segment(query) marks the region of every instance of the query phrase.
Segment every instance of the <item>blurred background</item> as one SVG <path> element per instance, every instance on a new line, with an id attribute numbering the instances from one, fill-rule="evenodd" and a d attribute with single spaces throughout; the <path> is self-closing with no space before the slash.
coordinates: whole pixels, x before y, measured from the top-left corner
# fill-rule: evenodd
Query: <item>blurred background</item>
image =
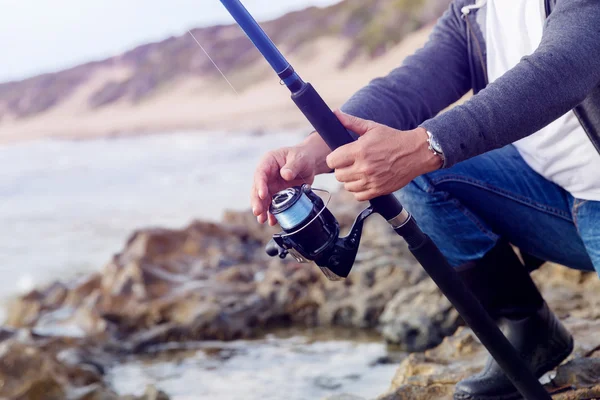
<path id="1" fill-rule="evenodd" d="M 0 245 L 0 269 L 12 278 L 0 286 L 3 294 L 32 288 L 35 284 L 61 273 L 97 269 L 109 252 L 117 250 L 131 230 L 145 225 L 180 226 L 194 217 L 219 220 L 223 209 L 247 209 L 252 170 L 261 153 L 269 149 L 296 143 L 311 130 L 269 68 L 218 1 L 207 0 L 143 1 L 94 1 L 83 3 L 67 0 L 40 5 L 31 0 L 19 1 L 3 0 L 0 21 L 0 47 L 4 52 L 0 71 L 0 89 L 0 194 L 4 200 L 0 213 L 5 233 Z M 401 0 L 344 1 L 320 0 L 298 0 L 282 2 L 250 1 L 247 6 L 306 79 L 314 83 L 333 108 L 339 106 L 353 93 L 370 80 L 388 72 L 425 41 L 431 25 L 449 1 Z M 194 36 L 208 52 L 236 88 L 236 95 L 194 40 Z"/>
<path id="2" fill-rule="evenodd" d="M 39 2 L 32 0 L 0 0 L 0 164 L 0 271 L 1 329 L 0 397 L 20 399 L 288 399 L 371 399 L 387 391 L 405 353 L 433 348 L 461 324 L 460 319 L 385 226 L 369 222 L 355 271 L 345 283 L 327 282 L 315 266 L 267 259 L 262 248 L 274 230 L 258 225 L 248 210 L 253 170 L 261 155 L 270 149 L 297 144 L 311 130 L 271 70 L 217 0 L 104 0 Z M 245 0 L 246 5 L 304 78 L 313 83 L 333 109 L 372 79 L 387 73 L 423 44 L 450 0 Z M 342 193 L 335 193 L 332 208 L 346 228 L 361 208 Z M 315 186 L 335 191 L 339 185 L 330 177 L 319 177 Z M 205 48 L 235 87 L 229 87 L 195 40 Z M 432 398 L 426 393 L 411 398 Z"/>

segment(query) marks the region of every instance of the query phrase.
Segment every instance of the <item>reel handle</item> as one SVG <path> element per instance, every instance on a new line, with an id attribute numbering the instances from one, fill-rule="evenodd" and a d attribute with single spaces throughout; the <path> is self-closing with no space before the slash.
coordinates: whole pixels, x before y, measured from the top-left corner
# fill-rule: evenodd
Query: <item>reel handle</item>
<path id="1" fill-rule="evenodd" d="M 275 257 L 277 256 L 282 259 L 283 259 L 287 256 L 288 252 L 277 244 L 274 239 L 271 239 L 267 244 L 265 247 L 265 251 L 269 257 Z"/>

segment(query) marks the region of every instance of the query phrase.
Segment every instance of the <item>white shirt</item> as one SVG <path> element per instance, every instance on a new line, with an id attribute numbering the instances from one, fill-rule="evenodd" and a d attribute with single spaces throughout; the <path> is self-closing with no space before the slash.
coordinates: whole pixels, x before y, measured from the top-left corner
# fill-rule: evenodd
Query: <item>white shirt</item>
<path id="1" fill-rule="evenodd" d="M 574 113 L 571 111 L 543 129 L 530 136 L 515 142 L 515 146 L 524 160 L 534 171 L 562 187 L 575 197 L 580 199 L 600 201 L 600 156 L 587 136 Z M 543 0 L 488 0 L 485 20 L 488 72 L 490 82 L 494 81 L 519 63 L 522 57 L 532 54 L 541 42 L 545 13 Z"/>

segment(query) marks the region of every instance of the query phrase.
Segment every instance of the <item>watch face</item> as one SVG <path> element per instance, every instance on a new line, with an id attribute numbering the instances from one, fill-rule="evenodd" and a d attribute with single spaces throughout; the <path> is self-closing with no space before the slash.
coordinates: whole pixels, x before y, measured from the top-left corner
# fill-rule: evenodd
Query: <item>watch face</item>
<path id="1" fill-rule="evenodd" d="M 442 153 L 442 150 L 440 145 L 434 136 L 431 136 L 431 140 L 430 141 L 432 149 L 438 153 Z"/>

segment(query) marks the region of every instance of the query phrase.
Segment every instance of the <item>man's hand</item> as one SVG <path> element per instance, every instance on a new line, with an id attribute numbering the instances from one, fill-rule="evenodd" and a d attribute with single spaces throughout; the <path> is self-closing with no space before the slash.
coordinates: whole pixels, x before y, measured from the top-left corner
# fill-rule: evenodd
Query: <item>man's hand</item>
<path id="1" fill-rule="evenodd" d="M 255 172 L 253 186 L 251 192 L 251 202 L 253 213 L 261 224 L 268 220 L 270 225 L 274 226 L 278 221 L 268 211 L 273 195 L 282 190 L 294 186 L 301 185 L 305 183 L 312 184 L 316 175 L 330 171 L 325 163 L 325 159 L 330 150 L 318 134 L 311 134 L 301 145 L 283 148 L 269 152 L 261 160 Z"/>
<path id="2" fill-rule="evenodd" d="M 422 127 L 411 131 L 400 131 L 371 121 L 365 120 L 336 111 L 336 115 L 345 127 L 361 136 L 357 141 L 341 147 L 330 154 L 326 160 L 328 167 L 335 170 L 335 175 L 338 181 L 344 184 L 345 189 L 353 193 L 357 201 L 367 201 L 379 196 L 392 193 L 405 186 L 416 177 L 440 168 L 442 164 L 442 159 L 429 150 L 427 133 Z"/>

